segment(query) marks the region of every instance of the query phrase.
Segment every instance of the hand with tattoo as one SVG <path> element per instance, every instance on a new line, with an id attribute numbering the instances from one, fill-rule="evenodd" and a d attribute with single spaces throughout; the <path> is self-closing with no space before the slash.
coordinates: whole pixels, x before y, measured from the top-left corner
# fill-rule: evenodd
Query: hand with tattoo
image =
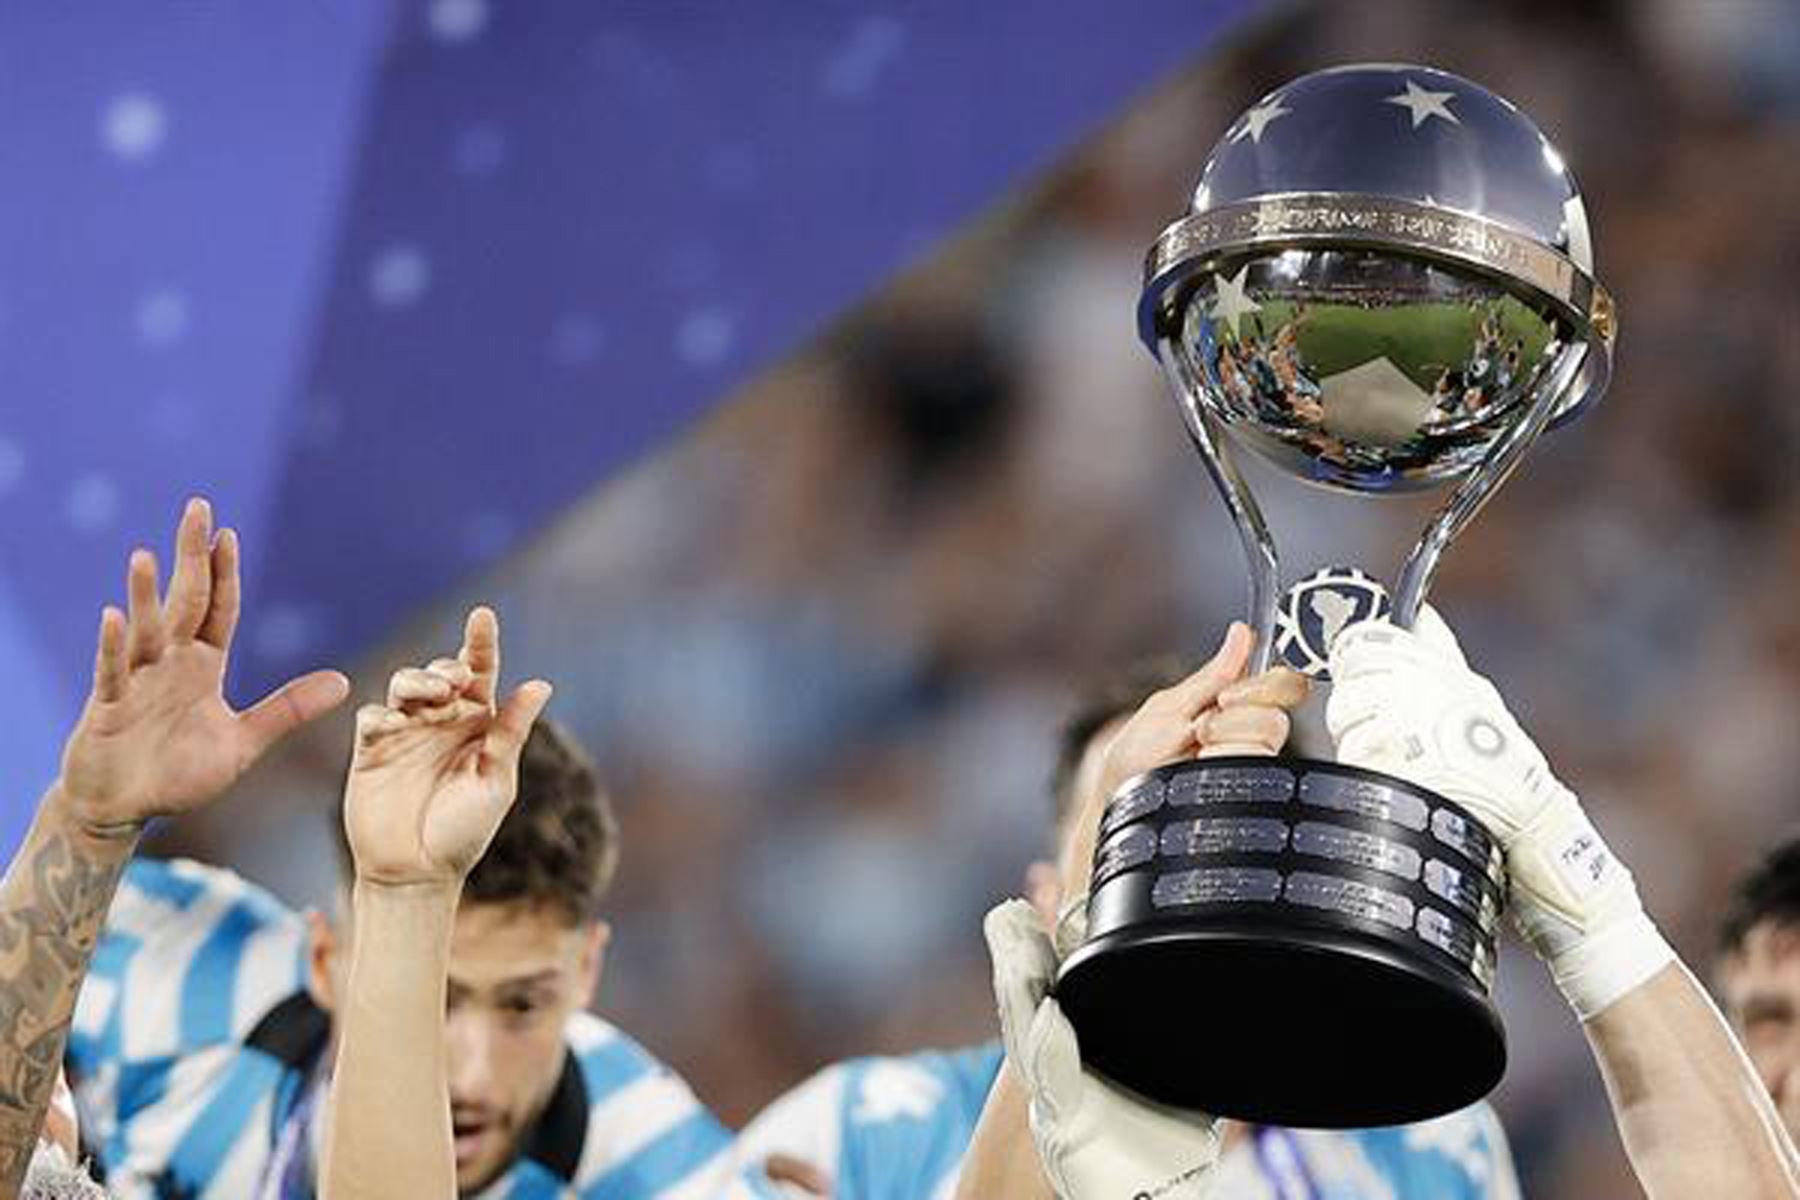
<path id="1" fill-rule="evenodd" d="M 317 672 L 292 681 L 240 714 L 222 695 L 228 654 L 239 611 L 238 546 L 231 529 L 213 536 L 209 505 L 194 499 L 186 507 L 177 536 L 177 561 L 166 599 L 159 597 L 155 559 L 141 548 L 130 558 L 128 615 L 109 605 L 102 613 L 92 689 L 63 755 L 61 775 L 39 806 L 36 819 L 0 884 L 0 1200 L 14 1200 L 32 1158 L 56 1084 L 75 1003 L 112 899 L 142 830 L 150 818 L 190 811 L 221 793 L 282 736 L 344 700 L 349 682 L 336 672 Z"/>
<path id="2" fill-rule="evenodd" d="M 110 605 L 102 612 L 92 691 L 64 753 L 58 791 L 68 816 L 81 828 L 103 836 L 134 835 L 150 818 L 190 811 L 222 792 L 282 736 L 340 703 L 349 691 L 348 681 L 336 671 L 318 671 L 291 681 L 243 712 L 233 712 L 222 694 L 228 656 L 239 613 L 239 565 L 236 532 L 226 528 L 213 537 L 210 506 L 198 498 L 188 503 L 177 534 L 176 562 L 166 598 L 159 600 L 156 560 L 143 548 L 131 555 L 128 576 L 129 615 Z"/>

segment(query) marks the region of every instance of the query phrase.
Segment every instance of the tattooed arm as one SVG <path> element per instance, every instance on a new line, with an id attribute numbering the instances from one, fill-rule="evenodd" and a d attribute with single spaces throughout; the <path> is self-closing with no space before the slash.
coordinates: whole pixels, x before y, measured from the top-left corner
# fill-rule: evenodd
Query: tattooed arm
<path id="1" fill-rule="evenodd" d="M 73 1009 L 108 907 L 137 839 L 132 836 L 96 836 L 71 819 L 60 789 L 52 789 L 0 886 L 0 1196 L 15 1196 L 31 1160 L 57 1078 Z"/>
<path id="2" fill-rule="evenodd" d="M 35 823 L 0 886 L 0 1200 L 15 1198 L 36 1146 L 55 1084 L 75 1004 L 113 894 L 145 824 L 153 817 L 188 812 L 218 795 L 285 733 L 342 702 L 349 682 L 335 672 L 317 672 L 292 681 L 241 714 L 232 710 L 223 697 L 223 680 L 239 602 L 237 541 L 230 529 L 213 536 L 210 508 L 197 499 L 188 504 L 177 535 L 177 560 L 166 598 L 160 597 L 155 558 L 143 549 L 130 556 L 128 615 L 109 605 L 102 613 L 91 694 L 64 751 L 61 774 L 40 805 Z"/>

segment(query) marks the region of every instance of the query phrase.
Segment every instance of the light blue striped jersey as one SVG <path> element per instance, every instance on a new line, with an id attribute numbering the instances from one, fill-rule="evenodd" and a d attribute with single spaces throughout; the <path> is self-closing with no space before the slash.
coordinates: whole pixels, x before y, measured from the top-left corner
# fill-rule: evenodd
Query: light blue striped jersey
<path id="1" fill-rule="evenodd" d="M 80 998 L 69 1042 L 69 1063 L 83 1125 L 112 1193 L 123 1200 L 246 1200 L 257 1195 L 310 1195 L 317 1130 L 307 1124 L 329 1044 L 329 1021 L 305 993 L 307 937 L 301 917 L 232 873 L 190 862 L 139 860 L 127 870 Z M 696 1200 L 769 1194 L 765 1184 L 734 1175 L 730 1136 L 680 1080 L 631 1039 L 595 1015 L 581 1013 L 568 1023 L 563 1073 L 544 1113 L 526 1137 L 521 1156 L 478 1200 Z M 269 1169 L 283 1143 L 306 1146 L 289 1171 Z"/>
<path id="2" fill-rule="evenodd" d="M 1002 1060 L 1002 1048 L 992 1043 L 955 1052 L 855 1059 L 825 1067 L 774 1102 L 739 1134 L 737 1161 L 753 1168 L 777 1152 L 809 1161 L 834 1177 L 833 1200 L 948 1200 L 954 1193 L 963 1157 Z M 1518 1200 L 1518 1186 L 1504 1135 L 1490 1107 L 1479 1105 L 1436 1121 L 1394 1128 L 1337 1132 L 1252 1129 L 1220 1161 L 1214 1193 L 1219 1200 Z"/>
<path id="3" fill-rule="evenodd" d="M 748 1169 L 756 1167 L 776 1152 L 808 1161 L 833 1176 L 833 1200 L 938 1200 L 952 1196 L 962 1159 L 1003 1058 L 1000 1046 L 994 1043 L 952 1052 L 925 1052 L 903 1057 L 858 1058 L 827 1066 L 775 1101 L 740 1133 L 737 1145 L 738 1162 Z"/>

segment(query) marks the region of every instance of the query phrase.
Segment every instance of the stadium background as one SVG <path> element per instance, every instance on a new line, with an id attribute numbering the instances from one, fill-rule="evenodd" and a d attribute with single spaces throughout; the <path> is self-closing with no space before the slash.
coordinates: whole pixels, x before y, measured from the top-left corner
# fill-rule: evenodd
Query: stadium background
<path id="1" fill-rule="evenodd" d="M 601 1008 L 672 1062 L 732 1122 L 832 1057 L 987 1037 L 991 1013 L 977 919 L 1044 847 L 1053 729 L 1083 681 L 1151 651 L 1203 652 L 1243 600 L 1238 548 L 1131 326 L 1142 251 L 1179 208 L 1208 146 L 1240 108 L 1294 74 L 1342 60 L 1426 61 L 1476 78 L 1534 114 L 1585 187 L 1600 269 L 1623 313 L 1617 377 L 1600 409 L 1546 442 L 1449 558 L 1436 598 L 1636 871 L 1649 904 L 1694 963 L 1704 963 L 1726 881 L 1795 819 L 1800 638 L 1800 7 L 1790 2 L 1212 4 L 922 6 L 904 14 L 849 2 L 759 18 L 698 5 L 532 8 L 489 0 L 341 4 L 304 18 L 190 3 L 147 14 L 11 5 L 0 21 L 0 158 L 14 181 L 0 212 L 0 644 L 8 836 L 45 780 L 85 669 L 93 614 L 133 541 L 164 538 L 185 491 L 207 490 L 244 529 L 254 571 L 238 691 L 328 658 L 372 692 L 391 666 L 448 645 L 468 602 L 498 604 L 511 668 L 556 679 L 555 714 L 595 748 L 614 787 L 626 839 Z M 1586 1047 L 1532 964 L 1511 955 L 1500 982 L 1514 1060 L 1498 1098 L 1533 1198 L 1630 1195 Z M 200 819 L 159 831 L 156 847 L 232 864 L 297 903 L 326 901 L 333 881 L 327 829 L 348 728 L 340 721 L 296 742 Z M 1420 522 L 1418 507 L 1335 500 L 1262 478 L 1294 570 L 1339 557 L 1389 572 Z"/>

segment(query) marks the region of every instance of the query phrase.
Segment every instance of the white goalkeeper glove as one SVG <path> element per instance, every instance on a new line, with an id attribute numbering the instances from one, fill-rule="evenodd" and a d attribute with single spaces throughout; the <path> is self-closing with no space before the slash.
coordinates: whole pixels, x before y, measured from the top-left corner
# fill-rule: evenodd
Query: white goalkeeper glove
<path id="1" fill-rule="evenodd" d="M 1642 908 L 1631 873 L 1612 855 L 1571 791 L 1555 778 L 1541 752 L 1516 722 L 1493 686 L 1468 666 L 1453 634 L 1433 610 L 1425 607 L 1411 632 L 1384 622 L 1362 622 L 1346 629 L 1333 644 L 1330 668 L 1334 685 L 1326 713 L 1339 761 L 1406 779 L 1463 805 L 1495 835 L 1505 852 L 1511 914 L 1522 936 L 1549 968 L 1560 991 L 1584 1021 L 1648 980 L 1675 957 Z"/>
<path id="2" fill-rule="evenodd" d="M 1203 1200 L 1219 1147 L 1215 1120 L 1206 1114 L 1156 1105 L 1084 1069 L 1074 1030 L 1049 992 L 1058 967 L 1058 955 L 1035 910 L 1022 900 L 1009 900 L 990 910 L 983 924 L 993 963 L 995 988 L 1007 1058 L 1028 1092 L 1031 1130 L 1045 1173 L 1061 1200 Z M 1067 908 L 1058 940 L 1084 916 L 1085 900 Z"/>

